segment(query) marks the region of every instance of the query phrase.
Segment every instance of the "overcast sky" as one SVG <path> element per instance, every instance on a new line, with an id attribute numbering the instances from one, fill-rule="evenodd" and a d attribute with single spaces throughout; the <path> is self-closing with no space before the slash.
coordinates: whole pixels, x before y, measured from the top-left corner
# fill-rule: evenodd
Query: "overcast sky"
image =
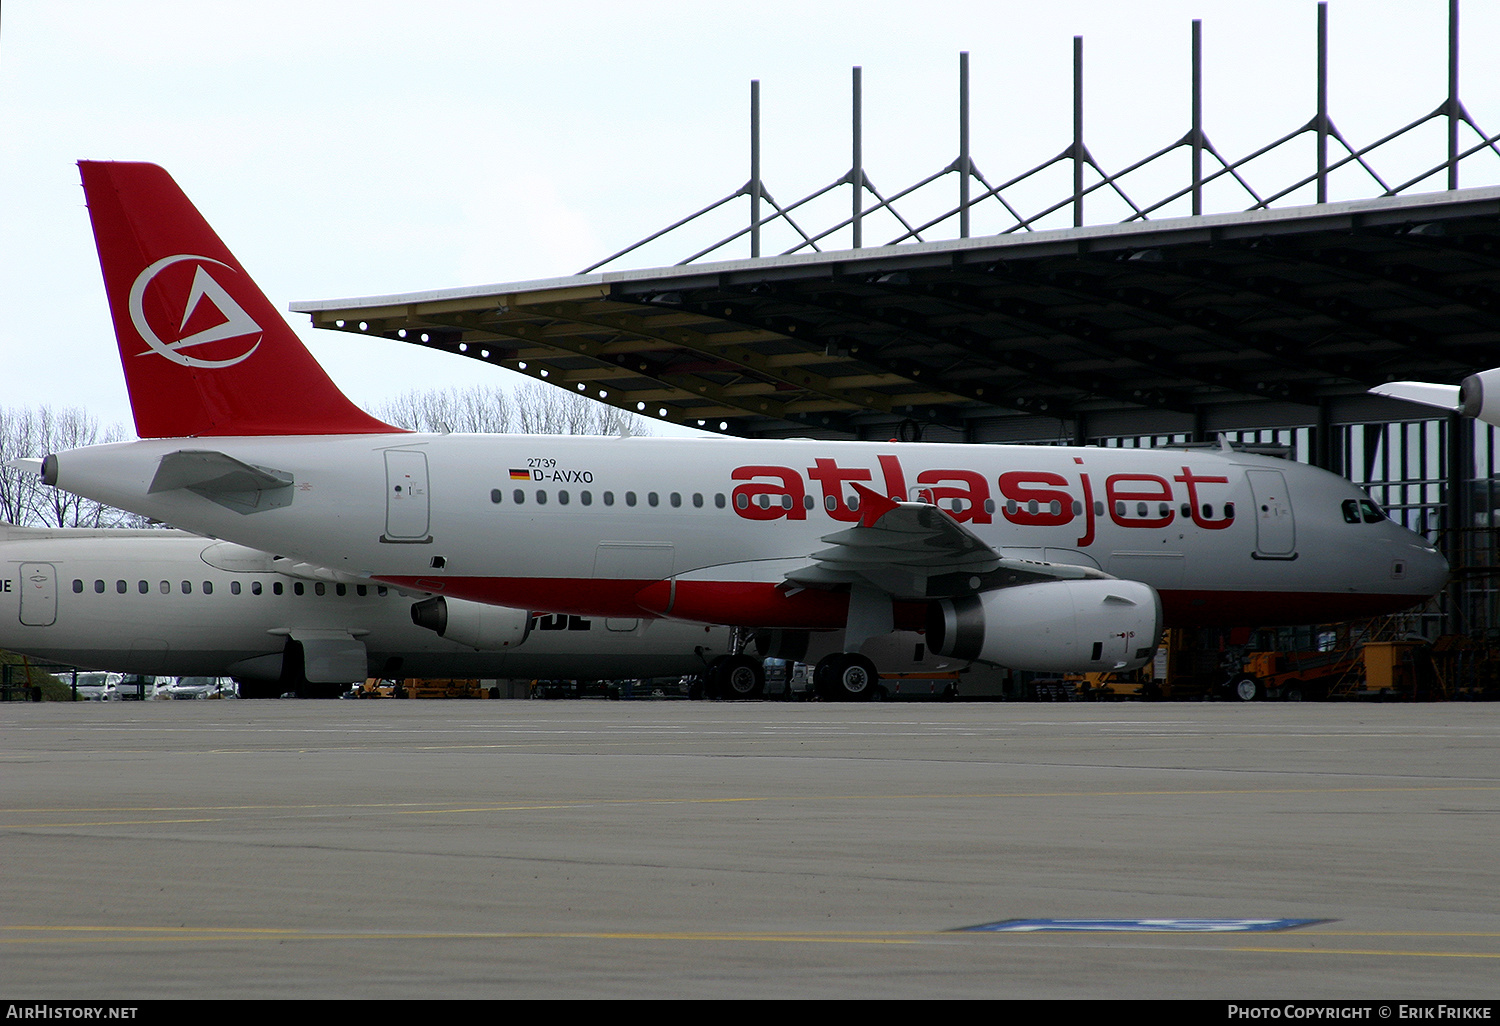
<path id="1" fill-rule="evenodd" d="M 7 0 L 0 19 L 0 337 L 7 405 L 86 405 L 106 423 L 131 423 L 77 171 L 78 158 L 155 161 L 172 174 L 276 304 L 534 279 L 572 273 L 738 188 L 748 177 L 748 82 L 761 80 L 764 182 L 785 203 L 837 178 L 850 167 L 850 67 L 863 66 L 865 172 L 889 194 L 947 165 L 957 154 L 957 54 L 970 51 L 973 152 L 978 169 L 996 183 L 1061 152 L 1071 141 L 1072 36 L 1086 38 L 1086 141 L 1099 161 L 1115 169 L 1175 140 L 1189 128 L 1190 20 L 1204 21 L 1206 131 L 1234 159 L 1307 121 L 1315 111 L 1315 0 L 1112 0 L 860 2 L 457 2 Z M 1437 107 L 1446 94 L 1446 0 L 1331 0 L 1331 114 L 1350 141 L 1361 146 Z M 296 314 L 289 319 L 352 399 L 370 405 L 408 389 L 471 384 L 475 364 L 414 347 L 313 330 Z M 1487 58 L 1500 44 L 1500 4 L 1468 0 L 1463 11 L 1463 100 L 1483 127 L 1500 132 L 1500 80 Z M 731 229 L 723 219 L 617 266 L 669 265 Z M 1384 157 L 1380 170 L 1393 181 L 1443 157 L 1443 128 L 1431 125 L 1418 148 Z M 1256 185 L 1268 193 L 1311 169 L 1310 141 L 1278 167 L 1255 168 Z M 1068 192 L 1068 170 L 1019 198 L 1032 210 Z M 1500 184 L 1500 157 L 1465 168 L 1462 185 Z M 848 211 L 847 192 L 806 219 L 820 229 Z M 1348 175 L 1335 181 L 1335 197 L 1372 194 Z M 914 214 L 956 198 L 956 184 L 943 184 Z M 1239 209 L 1249 204 L 1221 190 L 1210 208 Z M 884 242 L 893 234 L 872 221 L 865 244 Z M 1138 199 L 1155 199 L 1165 182 L 1141 184 Z M 976 217 L 976 235 L 1000 220 Z M 1186 184 L 1186 155 L 1173 172 Z"/>

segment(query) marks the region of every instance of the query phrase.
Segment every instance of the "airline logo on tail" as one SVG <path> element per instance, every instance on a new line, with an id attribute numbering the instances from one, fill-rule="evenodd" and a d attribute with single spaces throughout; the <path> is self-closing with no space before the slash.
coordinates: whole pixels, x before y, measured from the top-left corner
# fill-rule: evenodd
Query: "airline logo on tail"
<path id="1" fill-rule="evenodd" d="M 249 358 L 260 346 L 264 331 L 210 271 L 209 264 L 234 274 L 232 266 L 208 257 L 191 254 L 180 254 L 161 258 L 144 269 L 136 278 L 129 293 L 129 312 L 132 324 L 150 349 L 137 355 L 153 352 L 183 367 L 213 369 L 234 366 Z M 157 316 L 174 318 L 180 307 L 180 320 L 168 334 L 173 340 L 167 342 L 149 321 L 146 310 L 148 288 L 155 299 L 153 311 L 170 311 Z M 194 270 L 189 281 L 185 267 L 170 274 L 155 290 L 149 288 L 164 271 L 186 262 Z M 190 356 L 182 350 L 243 339 L 236 346 L 218 346 Z M 180 305 L 170 297 L 185 296 Z M 208 353 L 222 358 L 209 358 Z"/>

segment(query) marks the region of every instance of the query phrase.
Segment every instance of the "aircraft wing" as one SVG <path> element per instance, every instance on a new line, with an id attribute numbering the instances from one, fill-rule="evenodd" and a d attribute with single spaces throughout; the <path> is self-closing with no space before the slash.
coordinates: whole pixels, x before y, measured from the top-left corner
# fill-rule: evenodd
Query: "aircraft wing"
<path id="1" fill-rule="evenodd" d="M 1389 397 L 1434 407 L 1445 409 L 1451 412 L 1459 412 L 1463 409 L 1458 386 L 1409 381 L 1397 381 L 1375 387 L 1368 390 L 1373 394 Z"/>
<path id="2" fill-rule="evenodd" d="M 856 526 L 820 539 L 832 547 L 811 554 L 812 564 L 786 573 L 785 579 L 795 586 L 826 589 L 844 585 L 864 585 L 905 600 L 946 598 L 1043 581 L 1109 577 L 1094 568 L 1040 562 L 1005 556 L 933 504 L 893 500 L 853 483 L 860 500 L 860 521 Z"/>

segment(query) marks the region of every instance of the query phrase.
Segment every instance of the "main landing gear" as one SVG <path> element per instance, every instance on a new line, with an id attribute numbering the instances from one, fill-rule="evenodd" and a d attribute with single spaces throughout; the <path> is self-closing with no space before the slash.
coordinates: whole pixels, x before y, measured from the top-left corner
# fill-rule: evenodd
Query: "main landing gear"
<path id="1" fill-rule="evenodd" d="M 761 662 L 746 655 L 718 656 L 708 667 L 705 683 L 705 694 L 711 698 L 744 699 L 760 698 L 764 688 L 764 674 Z"/>
<path id="2" fill-rule="evenodd" d="M 835 653 L 824 658 L 815 665 L 813 679 L 815 693 L 825 701 L 867 701 L 879 696 L 879 675 L 873 662 L 865 656 L 855 653 Z"/>

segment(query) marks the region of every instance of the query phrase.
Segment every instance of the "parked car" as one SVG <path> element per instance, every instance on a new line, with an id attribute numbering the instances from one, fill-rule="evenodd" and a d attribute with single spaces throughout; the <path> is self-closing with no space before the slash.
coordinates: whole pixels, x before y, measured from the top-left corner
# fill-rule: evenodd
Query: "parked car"
<path id="1" fill-rule="evenodd" d="M 183 676 L 165 685 L 159 685 L 155 691 L 154 698 L 168 700 L 184 700 L 218 698 L 238 698 L 237 687 L 231 678 Z"/>
<path id="2" fill-rule="evenodd" d="M 108 701 L 130 701 L 152 699 L 156 690 L 156 677 L 137 675 L 122 675 L 113 684 L 104 697 Z"/>
<path id="3" fill-rule="evenodd" d="M 99 671 L 76 672 L 73 679 L 73 690 L 78 700 L 101 701 L 105 699 L 120 675 Z"/>

